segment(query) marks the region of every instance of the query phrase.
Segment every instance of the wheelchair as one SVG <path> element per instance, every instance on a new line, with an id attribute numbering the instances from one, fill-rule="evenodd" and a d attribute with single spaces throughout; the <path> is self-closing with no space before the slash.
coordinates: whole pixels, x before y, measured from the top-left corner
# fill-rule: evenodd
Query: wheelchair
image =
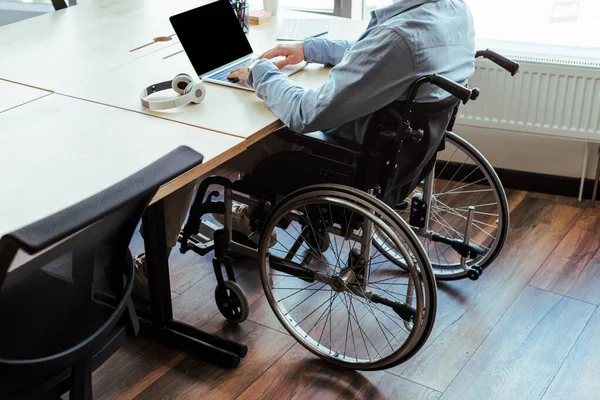
<path id="1" fill-rule="evenodd" d="M 214 251 L 213 266 L 217 280 L 215 299 L 220 312 L 231 322 L 240 323 L 248 317 L 248 300 L 236 281 L 229 256 L 240 254 L 258 258 L 264 294 L 279 321 L 298 342 L 313 354 L 341 367 L 360 370 L 378 370 L 390 368 L 411 358 L 425 343 L 433 327 L 436 313 L 436 279 L 477 278 L 499 253 L 509 225 L 506 195 L 491 165 L 468 142 L 451 132 L 460 104 L 477 99 L 480 90 L 458 84 L 436 74 L 418 78 L 412 85 L 406 100 L 395 102 L 369 116 L 367 133 L 362 145 L 319 132 L 299 135 L 285 129 L 278 131 L 276 135 L 308 151 L 285 151 L 268 156 L 251 173 L 235 181 L 219 176 L 207 177 L 199 186 L 186 223 L 179 236 L 181 253 L 191 250 L 201 255 Z M 251 205 L 250 227 L 260 237 L 259 244 L 231 229 L 232 201 Z M 433 84 L 450 93 L 450 97 L 436 103 L 415 103 L 416 92 L 423 84 Z M 488 50 L 476 53 L 516 72 L 518 64 Z M 222 229 L 203 216 L 218 213 L 224 216 Z M 217 185 L 223 188 L 222 198 L 218 191 L 208 189 Z"/>

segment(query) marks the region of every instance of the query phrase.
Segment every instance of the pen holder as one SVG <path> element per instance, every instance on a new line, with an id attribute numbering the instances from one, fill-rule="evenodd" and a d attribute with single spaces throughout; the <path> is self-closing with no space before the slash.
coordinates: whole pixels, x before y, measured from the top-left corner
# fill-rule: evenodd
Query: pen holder
<path id="1" fill-rule="evenodd" d="M 241 27 L 245 33 L 249 33 L 249 5 L 244 1 L 232 1 L 231 4 L 235 12 Z"/>

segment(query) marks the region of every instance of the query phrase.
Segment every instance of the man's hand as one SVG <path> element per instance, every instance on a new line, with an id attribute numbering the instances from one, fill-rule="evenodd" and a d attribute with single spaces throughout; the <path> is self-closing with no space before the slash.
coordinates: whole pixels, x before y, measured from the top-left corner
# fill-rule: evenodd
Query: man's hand
<path id="1" fill-rule="evenodd" d="M 259 59 L 270 59 L 282 56 L 286 58 L 274 64 L 280 69 L 284 68 L 285 66 L 290 65 L 297 64 L 304 61 L 304 43 L 298 43 L 296 44 L 292 44 L 278 45 L 274 48 L 266 52 L 259 57 Z"/>
<path id="2" fill-rule="evenodd" d="M 240 67 L 231 71 L 227 77 L 230 81 L 234 82 L 238 82 L 245 83 L 248 77 L 249 73 L 249 71 L 247 67 Z"/>

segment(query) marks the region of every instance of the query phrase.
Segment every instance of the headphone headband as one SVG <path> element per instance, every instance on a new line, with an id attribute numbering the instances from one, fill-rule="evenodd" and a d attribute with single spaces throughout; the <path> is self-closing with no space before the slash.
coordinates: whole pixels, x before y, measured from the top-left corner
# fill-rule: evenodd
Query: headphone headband
<path id="1" fill-rule="evenodd" d="M 203 84 L 198 82 L 194 82 L 188 74 L 179 74 L 172 80 L 160 82 L 149 86 L 142 90 L 140 94 L 140 100 L 143 107 L 153 110 L 164 110 L 178 107 L 186 105 L 190 103 L 201 103 L 205 96 L 206 90 Z M 183 96 L 168 100 L 149 100 L 145 98 L 150 95 L 168 89 L 174 89 Z M 185 85 L 182 89 L 182 84 Z"/>

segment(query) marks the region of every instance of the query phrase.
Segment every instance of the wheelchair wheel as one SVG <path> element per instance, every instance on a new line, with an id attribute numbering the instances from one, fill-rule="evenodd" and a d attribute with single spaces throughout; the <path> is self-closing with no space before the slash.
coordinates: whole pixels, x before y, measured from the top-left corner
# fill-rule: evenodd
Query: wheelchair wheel
<path id="1" fill-rule="evenodd" d="M 467 273 L 461 266 L 461 256 L 449 245 L 431 240 L 431 235 L 436 234 L 452 239 L 463 240 L 466 226 L 468 208 L 472 205 L 475 209 L 470 242 L 482 249 L 483 253 L 467 262 L 467 267 L 478 266 L 483 269 L 493 262 L 500 252 L 506 239 L 509 227 L 509 211 L 505 191 L 494 169 L 481 153 L 465 140 L 452 132 L 446 132 L 446 149 L 438 155 L 435 171 L 429 228 L 425 236 L 418 233 L 431 262 L 436 278 L 442 280 L 453 280 L 467 277 Z M 396 264 L 404 269 L 404 263 L 394 247 L 385 244 L 375 236 L 374 243 L 382 253 L 387 254 L 390 260 L 395 260 Z M 422 199 L 425 182 L 421 182 L 408 198 L 408 208 L 397 211 L 408 223 L 410 219 L 413 198 Z"/>
<path id="2" fill-rule="evenodd" d="M 395 212 L 375 198 L 357 190 L 339 185 L 316 185 L 293 192 L 272 210 L 266 222 L 259 248 L 259 256 L 262 283 L 268 301 L 280 322 L 297 341 L 314 354 L 339 366 L 355 369 L 374 370 L 389 368 L 411 358 L 425 342 L 433 326 L 436 308 L 436 289 L 431 267 L 421 244 L 409 227 Z M 406 271 L 400 270 L 371 244 L 375 227 L 385 240 L 398 247 L 406 266 Z M 313 249 L 314 236 L 320 237 L 322 232 L 327 232 L 329 246 Z M 273 230 L 277 235 L 277 244 L 269 249 L 267 239 L 271 237 Z"/>
<path id="3" fill-rule="evenodd" d="M 249 305 L 247 297 L 241 287 L 236 283 L 232 281 L 224 281 L 223 286 L 218 285 L 215 289 L 215 299 L 218 309 L 225 318 L 231 322 L 237 324 L 245 321 L 249 314 Z"/>

